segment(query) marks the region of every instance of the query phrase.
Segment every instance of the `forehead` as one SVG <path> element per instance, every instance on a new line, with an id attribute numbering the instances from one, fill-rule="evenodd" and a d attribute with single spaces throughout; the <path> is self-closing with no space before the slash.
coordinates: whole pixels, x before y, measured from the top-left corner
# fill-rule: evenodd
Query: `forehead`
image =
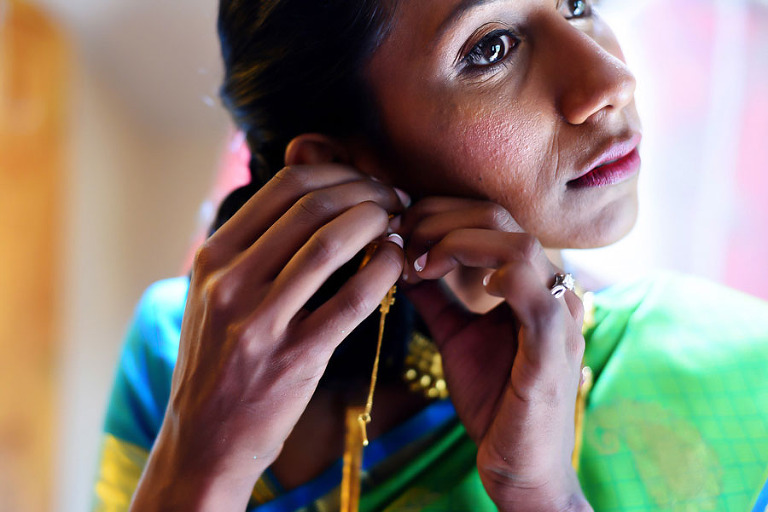
<path id="1" fill-rule="evenodd" d="M 529 0 L 395 0 L 392 5 L 392 16 L 386 36 L 376 53 L 386 55 L 385 59 L 396 59 L 399 66 L 411 64 L 420 65 L 418 61 L 426 61 L 434 58 L 435 54 L 445 50 L 448 45 L 468 36 L 467 28 L 471 23 L 461 23 L 475 18 L 483 19 L 483 12 L 490 13 L 501 5 L 509 13 Z"/>
<path id="2" fill-rule="evenodd" d="M 394 12 L 394 32 L 417 30 L 419 35 L 434 38 L 440 37 L 450 26 L 459 21 L 466 15 L 477 9 L 494 4 L 506 3 L 511 4 L 517 3 L 509 0 L 396 0 Z"/>

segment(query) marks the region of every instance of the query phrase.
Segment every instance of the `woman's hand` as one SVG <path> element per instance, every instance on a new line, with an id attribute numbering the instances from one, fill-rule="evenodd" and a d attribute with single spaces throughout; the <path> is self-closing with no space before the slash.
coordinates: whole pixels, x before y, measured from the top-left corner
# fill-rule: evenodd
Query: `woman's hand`
<path id="1" fill-rule="evenodd" d="M 442 355 L 448 387 L 461 420 L 478 446 L 477 467 L 485 488 L 501 511 L 533 511 L 590 510 L 571 466 L 571 455 L 574 445 L 574 412 L 584 346 L 582 334 L 583 308 L 577 296 L 570 291 L 557 300 L 549 291 L 557 269 L 551 264 L 537 240 L 523 232 L 506 210 L 489 202 L 449 198 L 428 198 L 416 204 L 403 218 L 402 231 L 408 242 L 408 282 L 421 281 L 406 291 L 427 324 Z M 486 314 L 471 314 L 438 280 L 453 271 L 485 275 L 486 293 L 504 300 Z"/>
<path id="2" fill-rule="evenodd" d="M 196 255 L 182 327 L 179 355 L 173 377 L 171 395 L 165 418 L 132 505 L 135 510 L 243 510 L 258 476 L 276 459 L 285 441 L 310 400 L 335 348 L 376 306 L 401 274 L 403 262 L 402 242 L 396 235 L 381 243 L 369 263 L 344 284 L 338 292 L 313 312 L 303 308 L 328 277 L 372 241 L 386 236 L 390 213 L 403 211 L 405 199 L 398 192 L 347 167 L 332 164 L 284 168 L 205 243 Z"/>

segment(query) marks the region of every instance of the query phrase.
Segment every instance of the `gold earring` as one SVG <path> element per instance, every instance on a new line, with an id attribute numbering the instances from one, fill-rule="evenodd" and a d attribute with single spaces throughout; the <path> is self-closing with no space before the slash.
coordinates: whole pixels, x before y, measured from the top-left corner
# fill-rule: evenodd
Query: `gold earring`
<path id="1" fill-rule="evenodd" d="M 367 426 L 371 421 L 373 398 L 377 380 L 381 349 L 386 318 L 395 301 L 396 286 L 392 286 L 382 300 L 379 307 L 380 317 L 377 344 L 367 400 L 364 407 L 356 406 L 347 407 L 345 422 L 346 429 L 345 440 L 345 450 L 343 460 L 343 471 L 341 489 L 341 512 L 355 512 L 359 511 L 359 505 L 363 452 L 363 448 L 368 445 Z M 366 265 L 376 250 L 377 244 L 370 244 L 361 263 L 360 268 Z"/>

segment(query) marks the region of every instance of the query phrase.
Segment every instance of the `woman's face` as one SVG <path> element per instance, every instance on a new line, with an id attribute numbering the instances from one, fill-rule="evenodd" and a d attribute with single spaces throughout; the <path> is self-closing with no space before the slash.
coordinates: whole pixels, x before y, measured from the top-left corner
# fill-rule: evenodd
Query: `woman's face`
<path id="1" fill-rule="evenodd" d="M 394 183 L 415 195 L 452 195 L 489 199 L 505 207 L 526 231 L 538 237 L 546 247 L 597 247 L 621 238 L 634 224 L 637 207 L 636 187 L 639 160 L 635 149 L 640 139 L 640 125 L 633 99 L 635 81 L 624 62 L 620 48 L 610 29 L 591 9 L 590 0 L 480 0 L 400 0 L 391 32 L 371 60 L 367 76 L 378 104 L 390 148 L 384 164 Z"/>

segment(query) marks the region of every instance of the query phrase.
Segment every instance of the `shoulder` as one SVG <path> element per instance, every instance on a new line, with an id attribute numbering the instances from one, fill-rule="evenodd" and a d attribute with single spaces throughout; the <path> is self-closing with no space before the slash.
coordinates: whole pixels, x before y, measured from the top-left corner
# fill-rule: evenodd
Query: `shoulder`
<path id="1" fill-rule="evenodd" d="M 179 339 L 183 315 L 189 288 L 189 278 L 184 276 L 158 281 L 149 286 L 142 296 L 136 308 L 131 328 L 131 334 L 127 340 L 128 344 L 141 345 L 147 350 L 164 359 L 175 362 L 179 345 Z"/>
<path id="2" fill-rule="evenodd" d="M 765 482 L 765 466 L 755 454 L 768 449 L 764 426 L 768 424 L 768 383 L 765 370 L 768 365 L 768 302 L 704 279 L 672 273 L 664 273 L 611 287 L 595 294 L 595 322 L 586 333 L 585 364 L 592 369 L 594 379 L 584 423 L 584 448 L 581 467 L 585 478 L 584 490 L 597 510 L 615 498 L 608 489 L 620 473 L 623 490 L 664 510 L 673 503 L 722 504 L 723 495 L 740 510 L 746 510 L 755 490 Z M 685 486 L 669 485 L 682 474 Z M 658 476 L 650 486 L 648 480 L 649 473 Z"/>
<path id="3" fill-rule="evenodd" d="M 754 320 L 768 317 L 768 302 L 703 278 L 671 272 L 651 274 L 635 281 L 615 285 L 594 294 L 595 309 L 598 316 L 606 317 L 618 315 L 633 323 L 652 320 L 656 323 L 674 323 L 680 325 L 693 325 L 703 328 L 722 329 L 725 325 L 731 331 L 737 324 L 744 330 L 758 334 L 768 332 L 768 327 Z"/>
<path id="4" fill-rule="evenodd" d="M 712 363 L 734 359 L 743 361 L 756 357 L 764 361 L 768 356 L 765 343 L 768 339 L 768 302 L 702 278 L 674 273 L 657 273 L 638 280 L 613 286 L 594 294 L 593 322 L 585 331 L 588 345 L 588 355 L 600 362 L 620 346 L 644 356 L 661 353 L 670 354 L 685 354 L 686 358 L 704 358 Z"/>
<path id="5" fill-rule="evenodd" d="M 133 319 L 125 337 L 112 388 L 105 421 L 105 433 L 148 450 L 161 424 L 170 394 L 171 381 L 178 354 L 181 326 L 189 284 L 188 278 L 181 277 L 157 282 L 148 288 L 137 305 Z"/>

